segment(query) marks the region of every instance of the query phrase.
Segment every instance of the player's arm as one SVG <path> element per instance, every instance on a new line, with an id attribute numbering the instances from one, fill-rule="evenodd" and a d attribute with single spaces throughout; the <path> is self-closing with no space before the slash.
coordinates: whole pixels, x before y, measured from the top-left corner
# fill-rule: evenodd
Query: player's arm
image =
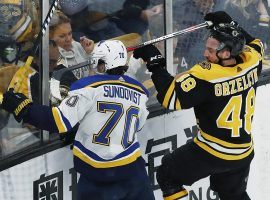
<path id="1" fill-rule="evenodd" d="M 8 90 L 3 96 L 2 108 L 11 113 L 12 113 L 17 121 L 20 122 L 23 120 L 23 122 L 31 124 L 40 129 L 45 130 L 52 132 L 57 132 L 61 133 L 69 131 L 73 127 L 77 124 L 79 120 L 83 117 L 85 113 L 84 109 L 79 108 L 78 97 L 74 97 L 75 95 L 65 99 L 59 107 L 51 107 L 43 105 L 36 105 L 31 102 L 24 94 L 20 93 L 16 93 L 12 90 Z M 82 102 L 83 105 L 86 102 Z"/>
<path id="2" fill-rule="evenodd" d="M 134 58 L 141 58 L 148 63 L 146 65 L 150 72 L 153 72 L 151 77 L 158 93 L 157 96 L 158 101 L 162 104 L 163 107 L 174 110 L 191 108 L 191 107 L 195 106 L 204 100 L 209 94 L 207 82 L 197 78 L 190 73 L 186 73 L 179 77 L 175 78 L 169 74 L 165 67 L 165 59 L 161 55 L 157 48 L 153 45 L 149 45 L 139 49 L 134 50 Z"/>

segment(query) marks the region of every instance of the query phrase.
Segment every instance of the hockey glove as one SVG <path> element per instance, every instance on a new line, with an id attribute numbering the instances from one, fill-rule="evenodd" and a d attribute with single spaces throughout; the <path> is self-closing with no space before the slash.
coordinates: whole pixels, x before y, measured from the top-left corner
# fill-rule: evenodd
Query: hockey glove
<path id="1" fill-rule="evenodd" d="M 140 58 L 146 62 L 146 66 L 149 71 L 153 73 L 158 70 L 164 68 L 165 68 L 166 63 L 165 59 L 160 52 L 154 45 L 150 44 L 141 48 L 135 49 L 133 53 L 133 57 L 137 59 Z"/>
<path id="2" fill-rule="evenodd" d="M 222 11 L 216 11 L 218 12 L 214 12 L 206 14 L 204 18 L 205 21 L 210 21 L 214 24 L 213 25 L 208 27 L 209 28 L 213 28 L 213 27 L 222 23 L 231 23 L 238 24 L 232 20 L 232 19 L 226 12 Z"/>
<path id="3" fill-rule="evenodd" d="M 32 103 L 24 94 L 20 93 L 14 93 L 13 89 L 8 90 L 3 96 L 2 108 L 7 111 L 13 114 L 17 122 L 21 122 L 21 121 L 27 113 L 29 108 Z"/>

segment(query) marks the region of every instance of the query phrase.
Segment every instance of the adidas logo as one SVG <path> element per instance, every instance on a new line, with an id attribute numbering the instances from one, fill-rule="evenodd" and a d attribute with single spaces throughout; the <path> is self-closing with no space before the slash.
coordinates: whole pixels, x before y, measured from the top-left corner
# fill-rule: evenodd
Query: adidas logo
<path id="1" fill-rule="evenodd" d="M 125 82 L 124 78 L 122 77 L 121 76 L 118 80 L 122 82 Z"/>

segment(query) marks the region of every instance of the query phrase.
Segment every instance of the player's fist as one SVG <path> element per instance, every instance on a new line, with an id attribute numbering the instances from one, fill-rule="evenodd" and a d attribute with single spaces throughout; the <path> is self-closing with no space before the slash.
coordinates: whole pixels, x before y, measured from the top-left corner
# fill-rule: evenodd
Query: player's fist
<path id="1" fill-rule="evenodd" d="M 162 57 L 162 56 L 159 50 L 154 45 L 150 44 L 150 45 L 145 46 L 134 50 L 133 55 L 133 57 L 137 59 L 140 58 L 145 62 L 149 62 L 151 60 L 156 57 L 156 58 L 158 57 Z"/>
<path id="2" fill-rule="evenodd" d="M 94 41 L 89 39 L 84 36 L 82 37 L 80 37 L 80 43 L 83 48 L 87 54 L 93 53 L 92 52 L 94 48 Z"/>
<path id="3" fill-rule="evenodd" d="M 27 112 L 29 108 L 29 107 L 32 103 L 24 94 L 20 93 L 14 93 L 13 89 L 11 89 L 7 91 L 3 96 L 2 108 L 7 111 L 13 114 L 15 119 L 19 122 L 23 119 Z"/>
<path id="4" fill-rule="evenodd" d="M 233 20 L 232 19 L 226 12 L 222 11 L 218 11 L 216 12 L 212 12 L 205 15 L 204 18 L 205 21 L 210 21 L 214 24 L 208 28 L 211 28 L 215 26 L 220 24 L 221 23 L 231 23 Z"/>
<path id="5" fill-rule="evenodd" d="M 137 59 L 140 58 L 144 60 L 144 62 L 146 62 L 147 69 L 151 72 L 153 72 L 159 69 L 164 68 L 166 63 L 165 60 L 160 52 L 154 45 L 151 44 L 137 49 L 133 51 L 133 57 Z"/>

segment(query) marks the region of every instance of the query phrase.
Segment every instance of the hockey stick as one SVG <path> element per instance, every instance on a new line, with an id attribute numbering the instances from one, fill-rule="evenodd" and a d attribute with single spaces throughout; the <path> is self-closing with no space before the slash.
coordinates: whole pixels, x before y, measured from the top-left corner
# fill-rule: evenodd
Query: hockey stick
<path id="1" fill-rule="evenodd" d="M 127 47 L 127 50 L 128 52 L 133 51 L 136 49 L 152 44 L 168 39 L 172 38 L 176 36 L 192 32 L 199 29 L 206 27 L 212 26 L 212 22 L 210 21 L 204 21 L 206 22 L 196 25 L 190 27 L 173 33 L 168 34 L 152 40 L 147 41 L 135 46 Z"/>
<path id="2" fill-rule="evenodd" d="M 45 34 L 50 21 L 52 17 L 54 11 L 55 11 L 58 4 L 59 0 L 54 0 L 50 7 L 46 17 L 36 38 L 34 42 L 33 48 L 31 50 L 24 65 L 25 66 L 20 67 L 19 70 L 16 72 L 9 85 L 9 88 L 14 88 L 14 91 L 19 91 L 20 87 L 21 88 L 23 80 L 27 77 L 28 72 L 31 64 L 32 64 L 33 59 L 38 49 L 40 41 Z M 3 97 L 1 96 L 4 95 L 0 93 L 0 105 L 2 102 Z M 17 77 L 16 74 L 18 72 L 19 75 Z"/>
<path id="3" fill-rule="evenodd" d="M 50 87 L 51 95 L 55 98 L 59 100 L 63 99 L 62 98 L 60 92 L 60 80 L 63 74 L 68 71 L 72 71 L 76 69 L 80 68 L 87 65 L 91 64 L 91 61 L 89 60 L 84 62 L 73 66 L 68 68 L 64 68 L 53 72 L 52 76 L 50 80 Z M 132 51 L 138 48 L 144 47 L 144 46 L 162 41 L 176 36 L 195 31 L 195 30 L 200 29 L 206 27 L 208 27 L 212 25 L 212 22 L 207 22 L 209 21 L 202 23 L 173 33 L 154 39 L 140 44 L 136 46 L 127 47 L 127 51 Z"/>

